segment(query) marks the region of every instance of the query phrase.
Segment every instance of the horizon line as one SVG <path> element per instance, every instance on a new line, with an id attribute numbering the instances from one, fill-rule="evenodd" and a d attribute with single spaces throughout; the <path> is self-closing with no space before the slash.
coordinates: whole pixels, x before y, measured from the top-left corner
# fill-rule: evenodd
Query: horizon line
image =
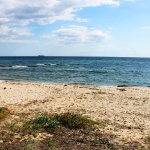
<path id="1" fill-rule="evenodd" d="M 20 55 L 16 56 L 18 55 L 14 56 L 15 55 L 11 56 L 0 56 L 1 57 L 37 57 L 41 58 L 48 57 L 89 57 L 93 58 L 91 57 L 95 58 L 98 57 L 96 58 L 100 57 L 104 57 L 105 59 L 105 57 L 112 58 L 150 58 L 150 57 L 142 56 L 143 57 L 137 56 L 61 56 L 57 55 L 59 56 L 54 55 L 50 56 L 51 55 L 33 55 L 29 56 L 25 55 L 18 56 Z"/>

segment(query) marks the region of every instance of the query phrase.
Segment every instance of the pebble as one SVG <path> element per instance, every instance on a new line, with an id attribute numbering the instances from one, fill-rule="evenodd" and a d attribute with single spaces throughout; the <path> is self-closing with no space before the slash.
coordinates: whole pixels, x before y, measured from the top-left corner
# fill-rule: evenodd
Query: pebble
<path id="1" fill-rule="evenodd" d="M 13 119 L 20 119 L 20 117 L 15 115 L 11 115 Z"/>
<path id="2" fill-rule="evenodd" d="M 15 135 L 14 138 L 16 139 L 20 139 L 23 138 L 19 135 Z"/>
<path id="3" fill-rule="evenodd" d="M 0 140 L 0 143 L 3 143 L 3 140 Z"/>

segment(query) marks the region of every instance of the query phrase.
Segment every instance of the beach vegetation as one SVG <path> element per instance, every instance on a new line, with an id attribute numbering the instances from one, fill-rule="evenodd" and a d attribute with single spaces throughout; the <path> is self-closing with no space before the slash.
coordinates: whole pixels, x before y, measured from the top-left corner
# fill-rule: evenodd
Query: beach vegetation
<path id="1" fill-rule="evenodd" d="M 59 126 L 60 124 L 61 123 L 57 120 L 55 115 L 43 114 L 41 115 L 36 117 L 28 121 L 24 124 L 24 129 L 26 129 L 31 128 L 37 130 L 35 129 L 46 128 L 55 128 Z"/>
<path id="2" fill-rule="evenodd" d="M 12 121 L 10 122 L 5 122 L 4 124 L 4 128 L 8 130 L 8 131 L 16 134 L 20 133 L 21 130 L 22 132 L 22 125 L 18 124 L 21 122 L 18 123 L 17 121 Z"/>
<path id="3" fill-rule="evenodd" d="M 58 115 L 57 114 L 57 118 L 62 125 L 69 128 L 74 129 L 84 129 L 91 128 L 94 124 L 98 124 L 98 122 L 92 120 L 85 116 L 80 115 L 82 114 L 77 114 L 69 112 L 65 113 L 62 114 Z"/>
<path id="4" fill-rule="evenodd" d="M 34 129 L 45 128 L 55 128 L 59 126 L 63 126 L 72 129 L 91 129 L 94 124 L 98 124 L 98 122 L 92 120 L 87 117 L 83 116 L 82 115 L 69 112 L 65 113 L 59 114 L 43 114 L 32 119 L 26 122 L 24 126 L 25 129 L 30 128 Z"/>
<path id="5" fill-rule="evenodd" d="M 31 150 L 36 149 L 34 150 L 39 149 L 39 141 L 34 139 L 28 139 L 25 143 L 25 147 L 27 150 Z"/>
<path id="6" fill-rule="evenodd" d="M 4 118 L 9 114 L 9 110 L 8 109 L 4 107 L 0 107 L 0 120 Z"/>
<path id="7" fill-rule="evenodd" d="M 67 113 L 54 114 L 50 114 L 46 113 L 35 115 L 31 115 L 15 120 L 13 116 L 9 121 L 5 120 L 3 126 L 1 126 L 0 137 L 0 150 L 11 149 L 15 150 L 20 149 L 25 149 L 29 150 L 36 149 L 40 150 L 49 149 L 53 150 L 58 149 L 62 149 L 62 148 L 66 149 L 70 148 L 75 149 L 102 149 L 106 150 L 111 149 L 111 150 L 116 149 L 121 149 L 122 147 L 126 149 L 132 148 L 135 149 L 139 149 L 141 146 L 137 143 L 130 143 L 126 147 L 123 145 L 116 145 L 112 142 L 116 137 L 111 134 L 101 132 L 102 128 L 106 126 L 106 123 L 102 121 L 95 121 L 83 115 L 71 112 L 65 112 Z M 146 138 L 146 143 L 150 143 L 150 137 Z"/>

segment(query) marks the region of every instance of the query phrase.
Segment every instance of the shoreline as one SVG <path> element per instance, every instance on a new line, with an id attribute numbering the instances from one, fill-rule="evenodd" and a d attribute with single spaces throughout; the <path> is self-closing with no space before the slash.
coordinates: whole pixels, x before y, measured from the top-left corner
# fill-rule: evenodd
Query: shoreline
<path id="1" fill-rule="evenodd" d="M 125 87 L 103 86 L 72 85 L 64 84 L 55 84 L 27 82 L 0 82 L 0 107 L 7 107 L 13 115 L 22 114 L 29 114 L 33 115 L 43 113 L 45 112 L 50 113 L 63 113 L 69 111 L 82 114 L 91 118 L 95 120 L 108 122 L 108 125 L 101 131 L 103 132 L 116 135 L 119 141 L 121 142 L 125 140 L 130 141 L 137 141 L 143 144 L 145 136 L 150 136 L 150 99 L 150 87 Z"/>
<path id="2" fill-rule="evenodd" d="M 6 82 L 15 83 L 22 83 L 37 84 L 47 84 L 52 85 L 50 84 L 59 85 L 72 85 L 83 86 L 87 86 L 102 87 L 130 87 L 145 88 L 150 88 L 150 86 L 135 85 L 125 84 L 108 85 L 91 84 L 78 83 L 74 82 L 75 83 L 71 82 L 52 82 L 44 81 L 46 82 L 42 81 L 34 81 L 20 80 L 19 81 L 15 80 L 11 79 L 13 80 L 0 80 L 0 83 Z"/>

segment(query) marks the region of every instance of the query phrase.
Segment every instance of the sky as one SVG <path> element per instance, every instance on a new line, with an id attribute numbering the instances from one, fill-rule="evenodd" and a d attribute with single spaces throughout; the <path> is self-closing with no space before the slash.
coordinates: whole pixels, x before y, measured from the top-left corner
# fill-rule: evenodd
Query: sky
<path id="1" fill-rule="evenodd" d="M 0 56 L 35 56 L 39 55 L 52 56 L 103 56 L 138 57 L 150 57 L 150 0 L 24 0 L 0 0 Z"/>

